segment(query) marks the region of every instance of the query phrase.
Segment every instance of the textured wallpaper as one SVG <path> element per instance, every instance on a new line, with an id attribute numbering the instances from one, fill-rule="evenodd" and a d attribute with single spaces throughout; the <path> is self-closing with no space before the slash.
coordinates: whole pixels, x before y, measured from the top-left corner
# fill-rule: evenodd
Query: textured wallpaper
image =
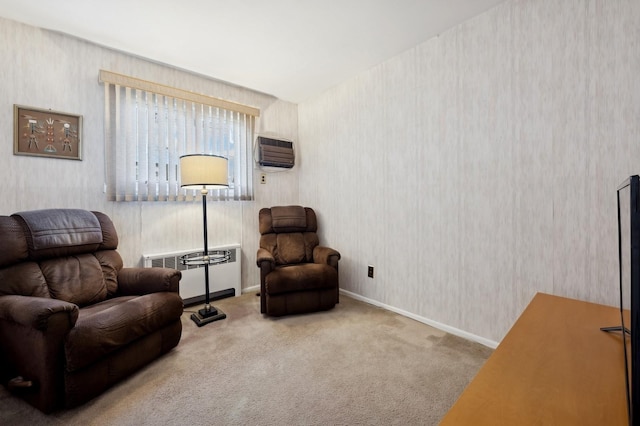
<path id="1" fill-rule="evenodd" d="M 342 288 L 397 309 L 493 341 L 499 341 L 537 291 L 613 305 L 617 297 L 615 189 L 624 178 L 640 171 L 640 2 L 636 0 L 513 0 L 503 4 L 401 54 L 298 106 L 261 94 L 96 46 L 67 36 L 0 19 L 0 73 L 0 132 L 4 141 L 0 149 L 2 215 L 28 209 L 64 206 L 104 211 L 113 218 L 121 237 L 120 251 L 128 265 L 139 264 L 141 254 L 197 247 L 202 243 L 200 203 L 108 203 L 102 191 L 104 178 L 102 86 L 97 83 L 98 70 L 102 68 L 259 107 L 258 132 L 297 140 L 297 167 L 288 172 L 269 174 L 266 186 L 255 181 L 256 201 L 209 204 L 210 245 L 240 242 L 243 246 L 243 288 L 260 283 L 254 255 L 258 245 L 257 214 L 260 207 L 299 202 L 317 209 L 323 242 L 341 251 L 340 279 Z M 83 161 L 13 156 L 13 103 L 84 115 Z M 375 279 L 366 278 L 366 269 L 371 263 L 376 269 Z"/>
<path id="2" fill-rule="evenodd" d="M 141 265 L 142 255 L 203 247 L 202 206 L 199 199 L 192 203 L 160 202 L 107 202 L 103 192 L 104 174 L 104 88 L 98 81 L 98 70 L 104 69 L 260 108 L 261 115 L 256 124 L 256 131 L 295 140 L 297 136 L 297 105 L 282 101 L 270 96 L 145 60 L 108 49 L 67 36 L 0 18 L 0 51 L 3 59 L 0 63 L 0 140 L 0 177 L 3 183 L 0 187 L 1 213 L 5 215 L 24 210 L 61 207 L 80 208 L 103 211 L 113 219 L 120 237 L 119 251 L 127 267 Z M 209 246 L 241 243 L 243 248 L 243 287 L 259 286 L 259 271 L 254 262 L 258 244 L 258 212 L 260 208 L 282 203 L 296 203 L 298 199 L 298 177 L 296 170 L 271 176 L 265 186 L 258 183 L 259 171 L 254 176 L 255 202 L 210 202 L 208 206 Z M 83 161 L 74 161 L 13 155 L 13 104 L 83 115 Z"/>
<path id="3" fill-rule="evenodd" d="M 377 66 L 299 106 L 300 160 L 300 201 L 318 210 L 322 240 L 342 252 L 340 286 L 363 297 L 491 341 L 500 341 L 537 291 L 613 305 L 617 302 L 616 188 L 627 176 L 640 173 L 640 19 L 640 1 L 522 0 L 507 2 L 408 51 Z M 374 280 L 366 277 L 369 263 L 377 268 Z"/>

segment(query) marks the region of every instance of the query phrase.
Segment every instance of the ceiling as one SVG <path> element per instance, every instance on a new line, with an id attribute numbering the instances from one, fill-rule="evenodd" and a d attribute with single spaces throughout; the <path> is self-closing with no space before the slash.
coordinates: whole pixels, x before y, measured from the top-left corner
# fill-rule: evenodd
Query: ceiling
<path id="1" fill-rule="evenodd" d="M 0 16 L 35 26 L 61 32 L 121 51 L 273 95 L 284 100 L 299 103 L 436 35 L 495 6 L 505 0 L 205 0 L 110 0 L 106 1 L 70 0 L 52 2 L 48 0 L 0 0 Z"/>

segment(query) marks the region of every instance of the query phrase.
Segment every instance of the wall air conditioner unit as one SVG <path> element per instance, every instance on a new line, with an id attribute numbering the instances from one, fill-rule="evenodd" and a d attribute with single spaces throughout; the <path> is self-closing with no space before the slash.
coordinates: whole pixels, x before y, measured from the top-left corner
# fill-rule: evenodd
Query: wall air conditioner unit
<path id="1" fill-rule="evenodd" d="M 295 155 L 293 142 L 263 137 L 257 137 L 258 151 L 258 161 L 261 166 L 288 168 L 292 168 L 295 163 Z"/>

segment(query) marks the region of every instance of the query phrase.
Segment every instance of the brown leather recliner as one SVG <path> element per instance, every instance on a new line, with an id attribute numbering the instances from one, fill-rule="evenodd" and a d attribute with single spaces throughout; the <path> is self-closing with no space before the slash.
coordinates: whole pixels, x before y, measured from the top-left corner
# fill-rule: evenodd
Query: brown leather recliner
<path id="1" fill-rule="evenodd" d="M 311 208 L 298 206 L 279 206 L 261 209 L 259 213 L 260 248 L 257 253 L 257 264 L 261 271 L 261 284 L 260 291 L 261 313 L 273 316 L 302 313 L 332 309 L 339 301 L 339 289 L 338 262 L 341 254 L 334 249 L 320 246 L 317 234 L 317 221 L 315 213 Z"/>
<path id="2" fill-rule="evenodd" d="M 62 407 L 70 407 L 83 403 L 177 345 L 181 337 L 183 304 L 178 292 L 181 273 L 177 270 L 161 268 L 124 268 L 120 255 L 116 252 L 118 238 L 112 221 L 103 213 L 74 209 L 51 209 L 17 213 L 11 216 L 0 216 L 0 378 L 7 387 L 43 412 L 49 412 Z"/>

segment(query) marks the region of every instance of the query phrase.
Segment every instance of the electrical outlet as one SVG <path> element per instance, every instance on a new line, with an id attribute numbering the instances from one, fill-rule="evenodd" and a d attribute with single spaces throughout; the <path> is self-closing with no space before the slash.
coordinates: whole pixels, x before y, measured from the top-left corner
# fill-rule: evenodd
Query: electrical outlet
<path id="1" fill-rule="evenodd" d="M 261 177 L 260 183 L 262 184 L 266 184 L 266 175 L 267 174 L 263 173 L 262 172 Z"/>
<path id="2" fill-rule="evenodd" d="M 374 278 L 374 266 L 368 266 L 368 277 L 370 278 Z"/>

